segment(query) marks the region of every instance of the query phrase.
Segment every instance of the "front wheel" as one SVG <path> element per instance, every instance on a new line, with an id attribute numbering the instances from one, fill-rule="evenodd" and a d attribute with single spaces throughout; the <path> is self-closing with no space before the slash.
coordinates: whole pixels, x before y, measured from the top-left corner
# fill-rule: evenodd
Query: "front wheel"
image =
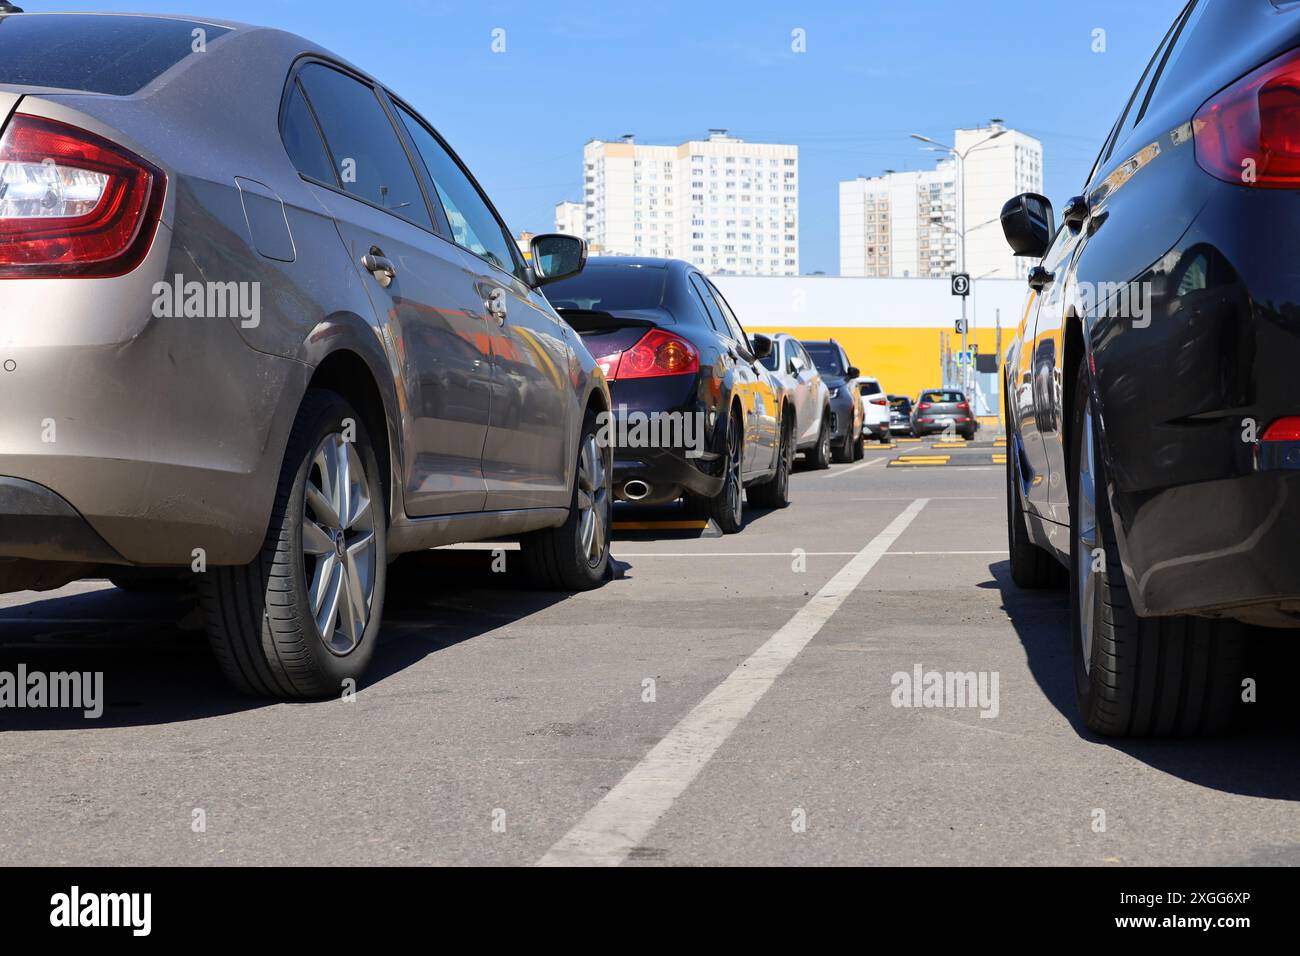
<path id="1" fill-rule="evenodd" d="M 202 601 L 211 647 L 228 681 L 245 694 L 292 699 L 318 698 L 341 693 L 350 680 L 354 687 L 368 666 L 377 641 L 385 593 L 387 509 L 376 454 L 359 415 L 340 395 L 314 388 L 305 395 L 289 439 L 267 536 L 259 554 L 248 566 L 211 568 L 201 578 Z"/>
<path id="2" fill-rule="evenodd" d="M 597 418 L 589 411 L 584 417 L 569 516 L 562 525 L 529 533 L 521 539 L 521 551 L 530 575 L 543 587 L 554 590 L 582 591 L 596 588 L 606 577 L 610 561 L 609 542 L 612 519 L 612 465 L 610 448 L 601 448 L 597 438 Z"/>
<path id="3" fill-rule="evenodd" d="M 1145 618 L 1136 614 L 1124 577 L 1109 507 L 1105 466 L 1088 385 L 1088 368 L 1081 362 L 1075 397 L 1070 499 L 1071 524 L 1070 609 L 1073 666 L 1077 703 L 1086 726 L 1106 736 L 1188 736 L 1220 731 L 1230 724 L 1242 675 L 1243 643 L 1238 622 L 1182 616 Z"/>

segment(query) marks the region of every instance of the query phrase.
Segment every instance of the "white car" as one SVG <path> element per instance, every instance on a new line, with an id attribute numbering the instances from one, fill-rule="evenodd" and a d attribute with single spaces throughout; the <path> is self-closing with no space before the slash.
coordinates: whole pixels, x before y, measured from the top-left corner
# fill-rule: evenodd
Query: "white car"
<path id="1" fill-rule="evenodd" d="M 829 391 L 812 360 L 797 339 L 787 333 L 771 334 L 772 350 L 761 361 L 779 383 L 793 395 L 797 437 L 796 450 L 805 454 L 806 461 L 814 469 L 828 468 L 831 461 L 831 447 Z"/>
<path id="2" fill-rule="evenodd" d="M 859 379 L 858 388 L 864 415 L 863 429 L 883 444 L 891 441 L 889 400 L 877 379 L 864 377 Z"/>

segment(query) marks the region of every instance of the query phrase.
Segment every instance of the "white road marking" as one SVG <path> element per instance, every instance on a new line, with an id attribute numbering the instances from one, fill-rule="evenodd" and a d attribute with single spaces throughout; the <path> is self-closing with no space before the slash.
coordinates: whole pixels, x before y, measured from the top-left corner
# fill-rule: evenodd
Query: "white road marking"
<path id="1" fill-rule="evenodd" d="M 992 555 L 1009 555 L 1009 550 L 971 550 L 969 551 L 888 551 L 887 556 L 950 556 L 979 555 L 983 556 Z"/>
<path id="2" fill-rule="evenodd" d="M 930 496 L 929 501 L 946 501 L 950 500 L 957 501 L 998 500 L 1003 500 L 1003 496 Z M 910 497 L 853 497 L 848 500 L 855 501 L 868 501 L 872 502 L 887 501 L 912 501 Z"/>
<path id="3" fill-rule="evenodd" d="M 841 568 L 793 617 L 702 700 L 567 833 L 537 863 L 543 866 L 582 865 L 618 866 L 643 841 L 725 741 L 797 655 L 810 642 L 927 504 L 928 498 L 915 499 L 904 511 Z"/>
<path id="4" fill-rule="evenodd" d="M 880 457 L 843 469 L 832 470 L 824 477 L 829 478 L 842 476 L 860 469 L 872 466 L 887 459 Z"/>
<path id="5" fill-rule="evenodd" d="M 701 558 L 718 557 L 796 557 L 793 552 L 782 551 L 778 552 L 621 552 L 614 557 L 625 558 L 641 558 L 664 557 L 682 558 L 691 557 Z M 1004 555 L 1010 552 L 1006 550 L 958 550 L 956 551 L 889 551 L 883 556 L 925 556 Z M 859 553 L 851 551 L 832 551 L 830 552 L 803 552 L 804 557 L 836 556 L 851 556 Z"/>

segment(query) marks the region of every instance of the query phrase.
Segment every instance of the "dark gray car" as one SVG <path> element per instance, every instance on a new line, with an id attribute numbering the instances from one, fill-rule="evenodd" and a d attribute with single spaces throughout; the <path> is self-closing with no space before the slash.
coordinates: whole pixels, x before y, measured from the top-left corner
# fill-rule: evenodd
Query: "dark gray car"
<path id="1" fill-rule="evenodd" d="M 521 537 L 524 561 L 550 586 L 577 590 L 599 584 L 608 565 L 610 451 L 596 444 L 596 418 L 609 407 L 608 387 L 588 351 L 537 290 L 583 268 L 586 245 L 572 237 L 538 236 L 527 264 L 488 198 L 432 126 L 392 91 L 319 46 L 284 32 L 227 22 L 147 15 L 0 15 L 0 436 L 0 591 L 58 587 L 71 579 L 108 574 L 126 582 L 175 567 L 199 572 L 212 644 L 228 677 L 245 692 L 294 698 L 332 694 L 362 673 L 377 641 L 388 560 L 403 552 L 483 538 Z"/>

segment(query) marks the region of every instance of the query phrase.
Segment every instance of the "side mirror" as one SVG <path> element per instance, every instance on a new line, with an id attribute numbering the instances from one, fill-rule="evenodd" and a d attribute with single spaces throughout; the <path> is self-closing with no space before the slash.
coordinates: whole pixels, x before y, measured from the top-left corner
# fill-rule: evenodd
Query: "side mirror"
<path id="1" fill-rule="evenodd" d="M 859 377 L 861 373 L 857 367 L 849 366 L 845 373 L 845 377 L 848 379 L 853 379 Z"/>
<path id="2" fill-rule="evenodd" d="M 749 336 L 751 344 L 751 352 L 755 360 L 760 360 L 770 355 L 772 351 L 773 343 L 771 337 L 761 334 L 754 333 Z"/>
<path id="3" fill-rule="evenodd" d="M 532 269 L 535 287 L 576 275 L 584 268 L 588 253 L 587 244 L 584 239 L 561 234 L 542 234 L 532 238 L 530 245 Z"/>
<path id="4" fill-rule="evenodd" d="M 1003 207 L 1000 218 L 1005 237 L 1016 255 L 1042 259 L 1050 245 L 1054 230 L 1054 218 L 1051 202 L 1039 194 L 1025 193 L 1011 199 Z"/>

